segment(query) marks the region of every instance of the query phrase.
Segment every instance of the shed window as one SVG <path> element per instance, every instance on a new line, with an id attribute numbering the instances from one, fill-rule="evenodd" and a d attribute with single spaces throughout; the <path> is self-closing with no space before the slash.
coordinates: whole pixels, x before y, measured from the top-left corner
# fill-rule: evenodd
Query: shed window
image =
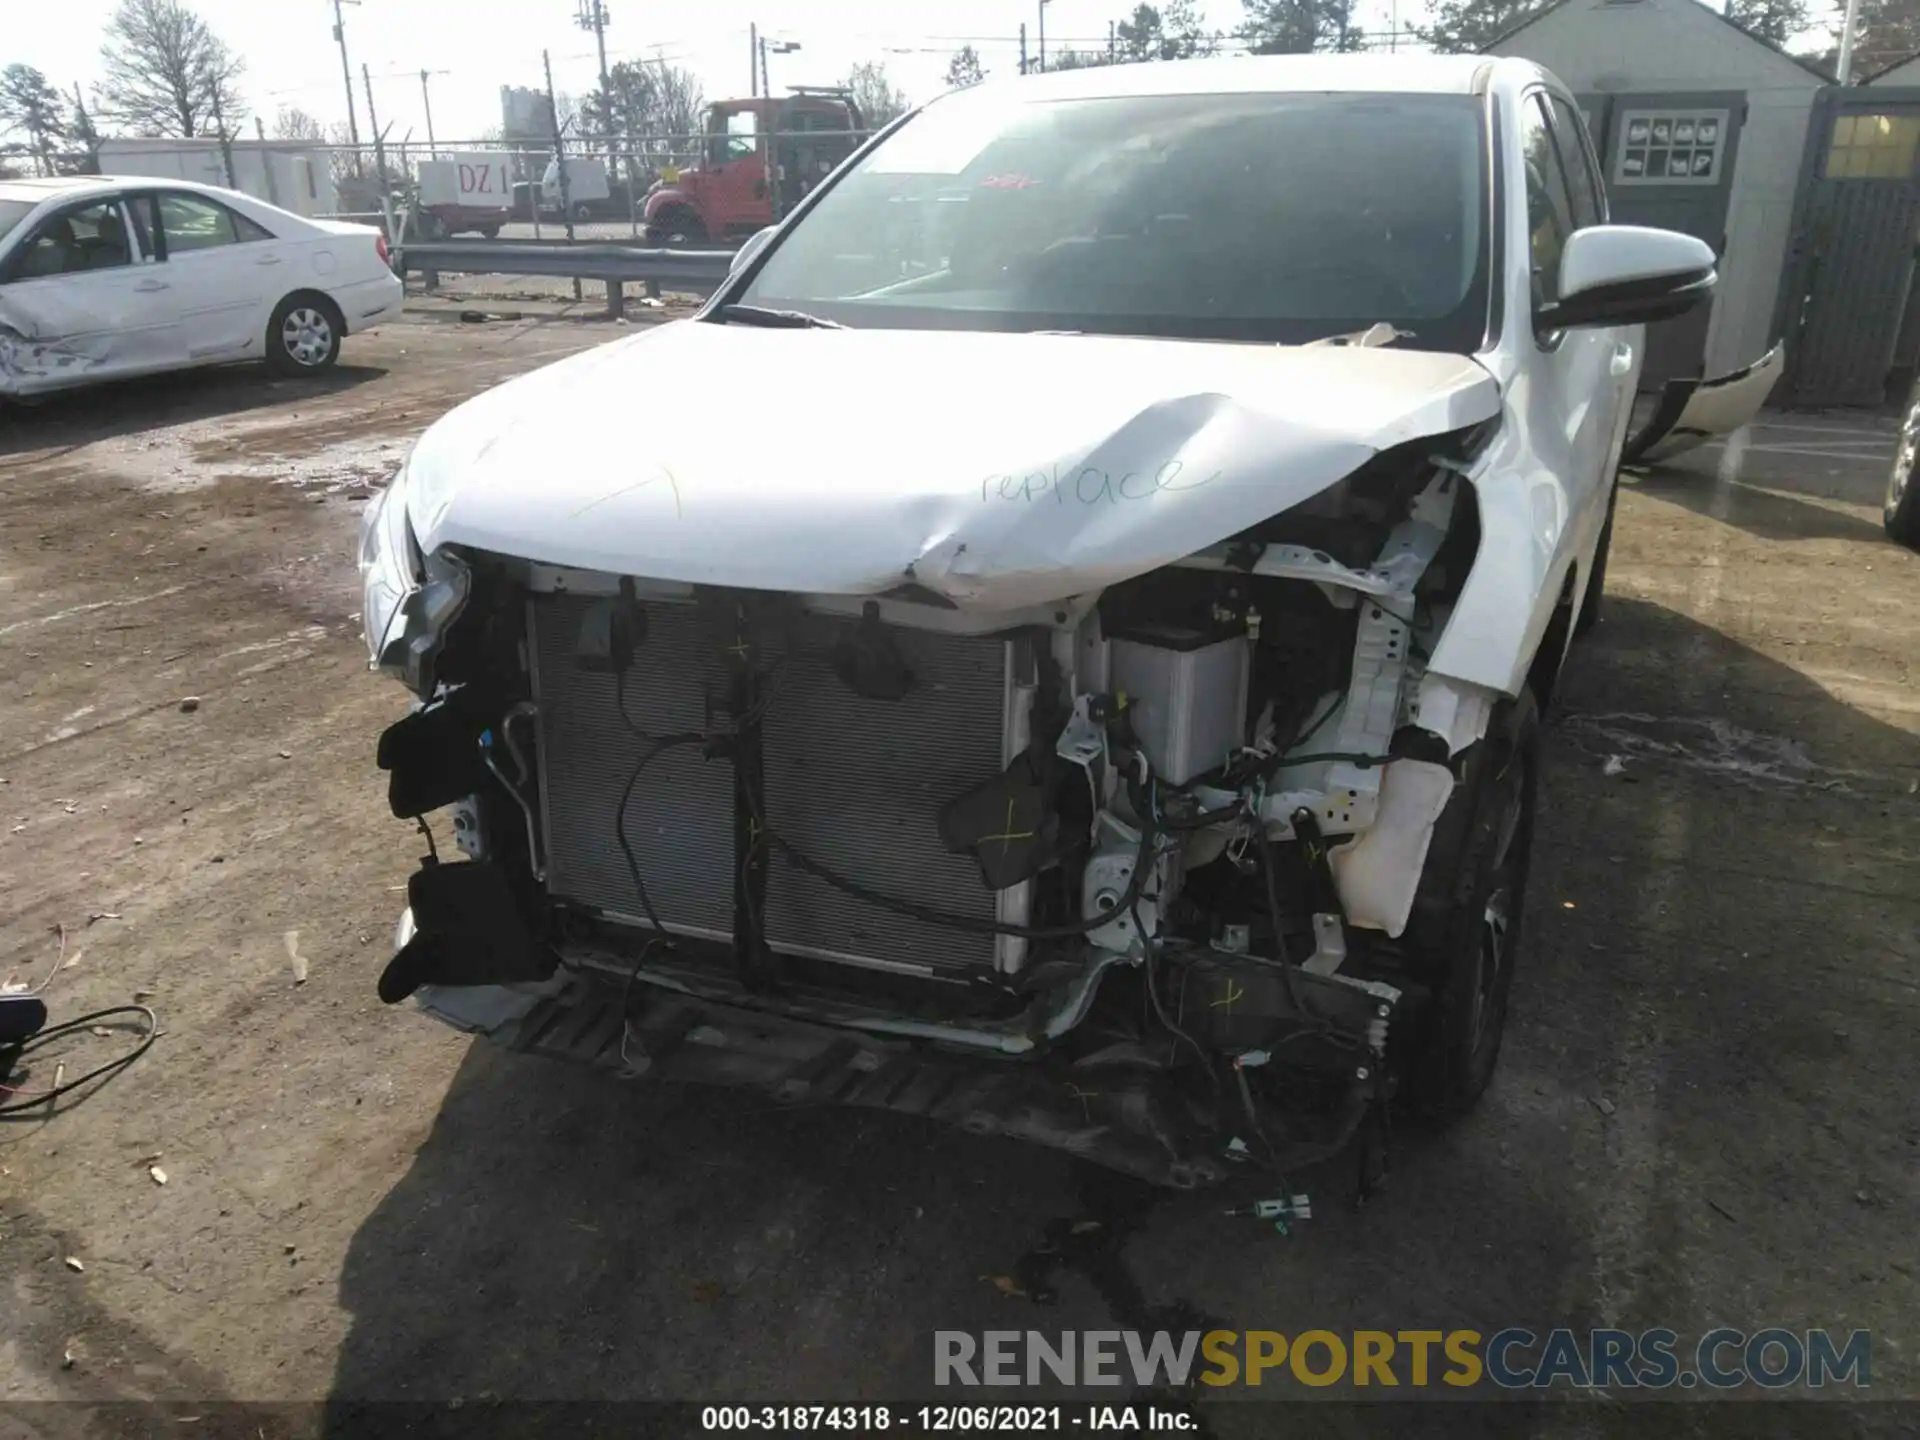
<path id="1" fill-rule="evenodd" d="M 1912 173 L 1917 141 L 1920 141 L 1920 115 L 1878 114 L 1842 114 L 1835 119 L 1825 170 L 1827 178 L 1849 178 L 1904 179 Z"/>
<path id="2" fill-rule="evenodd" d="M 1709 111 L 1627 111 L 1620 117 L 1614 175 L 1615 184 L 1715 184 L 1721 177 L 1722 158 L 1728 135 L 1728 113 L 1723 110 Z"/>

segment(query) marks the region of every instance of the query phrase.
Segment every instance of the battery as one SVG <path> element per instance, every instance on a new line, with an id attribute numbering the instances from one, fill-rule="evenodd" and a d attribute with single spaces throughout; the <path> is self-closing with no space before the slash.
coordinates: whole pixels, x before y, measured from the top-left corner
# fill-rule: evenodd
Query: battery
<path id="1" fill-rule="evenodd" d="M 1158 777 L 1177 785 L 1223 764 L 1244 742 L 1251 645 L 1245 637 L 1215 639 L 1197 631 L 1171 627 L 1132 627 L 1125 637 L 1110 641 L 1110 684 L 1127 699 L 1131 723 Z"/>

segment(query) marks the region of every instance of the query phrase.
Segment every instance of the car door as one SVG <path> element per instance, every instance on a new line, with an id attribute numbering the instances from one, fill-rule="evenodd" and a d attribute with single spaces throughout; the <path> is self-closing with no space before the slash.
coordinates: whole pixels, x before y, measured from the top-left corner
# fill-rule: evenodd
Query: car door
<path id="1" fill-rule="evenodd" d="M 287 246 L 262 226 L 209 196 L 193 192 L 159 189 L 152 192 L 167 276 L 175 293 L 175 307 L 188 361 L 196 363 L 261 355 L 268 309 L 284 288 L 280 277 L 287 269 Z"/>
<path id="2" fill-rule="evenodd" d="M 37 222 L 0 260 L 0 366 L 0 393 L 32 394 L 97 380 L 154 372 L 185 363 L 184 348 L 171 311 L 169 288 L 147 250 L 139 244 L 122 195 L 97 196 L 60 207 Z"/>
<path id="3" fill-rule="evenodd" d="M 1570 507 L 1568 522 L 1580 555 L 1588 553 L 1598 534 L 1622 424 L 1623 387 L 1632 385 L 1638 332 L 1598 327 L 1538 333 L 1535 371 L 1547 402 L 1533 410 L 1553 432 L 1551 439 Z M 1521 120 L 1534 310 L 1558 299 L 1559 263 L 1566 241 L 1578 227 L 1572 183 L 1553 135 L 1547 93 L 1535 89 L 1523 102 Z"/>

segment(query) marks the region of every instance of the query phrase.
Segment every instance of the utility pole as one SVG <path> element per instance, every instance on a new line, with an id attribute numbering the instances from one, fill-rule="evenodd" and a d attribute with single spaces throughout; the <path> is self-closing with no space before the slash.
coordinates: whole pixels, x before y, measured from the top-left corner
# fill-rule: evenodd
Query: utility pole
<path id="1" fill-rule="evenodd" d="M 566 238 L 569 245 L 575 242 L 574 222 L 571 203 L 569 175 L 564 154 L 564 143 L 548 52 L 543 50 L 542 54 L 553 135 L 555 162 Z M 573 283 L 573 293 L 576 301 L 581 298 L 580 280 L 575 276 Z"/>
<path id="2" fill-rule="evenodd" d="M 358 5 L 361 0 L 332 0 L 336 16 L 332 34 L 340 49 L 347 105 L 350 138 L 355 150 L 356 173 L 359 163 L 359 137 L 355 109 L 354 94 L 351 83 L 351 71 L 344 31 L 342 4 Z"/>
<path id="3" fill-rule="evenodd" d="M 372 131 L 376 157 L 376 165 L 380 188 L 380 207 L 385 223 L 386 233 L 391 236 L 394 232 L 390 191 L 384 157 L 383 135 L 379 128 L 375 111 L 369 69 L 364 63 L 362 69 L 370 127 Z"/>
<path id="4" fill-rule="evenodd" d="M 1852 64 L 1858 18 L 1859 0 L 1847 0 L 1844 11 L 1836 70 L 1836 83 L 1842 87 L 1851 84 Z"/>
<path id="5" fill-rule="evenodd" d="M 207 81 L 218 138 L 222 155 L 226 184 L 229 189 L 237 189 L 230 139 L 224 123 L 220 98 L 220 87 L 218 75 L 208 74 Z"/>
<path id="6" fill-rule="evenodd" d="M 614 132 L 610 78 L 605 40 L 605 29 L 609 18 L 603 0 L 580 0 L 576 23 L 582 30 L 593 30 L 597 45 L 602 110 L 601 117 L 607 133 L 607 158 L 610 174 L 618 168 L 612 137 Z"/>
<path id="7" fill-rule="evenodd" d="M 1108 51 L 1108 65 L 1116 63 L 1117 54 L 1116 43 L 1116 22 L 1110 19 L 1109 24 Z"/>
<path id="8" fill-rule="evenodd" d="M 799 42 L 790 40 L 769 41 L 764 35 L 758 38 L 759 50 L 759 71 L 760 93 L 771 100 L 771 90 L 768 76 L 767 57 L 770 53 L 784 55 L 798 52 L 802 47 Z"/>
<path id="9" fill-rule="evenodd" d="M 430 157 L 437 159 L 437 149 L 434 134 L 429 88 L 429 71 L 423 68 L 420 72 L 420 78 L 429 144 Z"/>
<path id="10" fill-rule="evenodd" d="M 756 24 L 750 24 L 750 96 L 757 97 L 759 93 L 759 79 L 761 63 L 760 44 Z"/>
<path id="11" fill-rule="evenodd" d="M 1038 69 L 1043 73 L 1046 69 L 1045 18 L 1046 6 L 1051 0 L 1038 0 Z"/>
<path id="12" fill-rule="evenodd" d="M 268 149 L 266 133 L 263 120 L 256 114 L 255 118 L 256 134 L 260 144 L 260 154 L 268 192 L 268 203 L 276 205 L 280 205 L 273 165 L 273 152 Z"/>
<path id="13" fill-rule="evenodd" d="M 1019 73 L 1024 77 L 1029 71 L 1027 29 L 1024 22 L 1019 26 Z"/>
<path id="14" fill-rule="evenodd" d="M 94 128 L 87 112 L 80 85 L 77 81 L 74 86 L 74 95 L 76 106 L 76 116 L 80 123 L 84 134 L 91 136 Z M 88 160 L 92 167 L 92 173 L 99 173 L 97 141 L 88 153 Z"/>

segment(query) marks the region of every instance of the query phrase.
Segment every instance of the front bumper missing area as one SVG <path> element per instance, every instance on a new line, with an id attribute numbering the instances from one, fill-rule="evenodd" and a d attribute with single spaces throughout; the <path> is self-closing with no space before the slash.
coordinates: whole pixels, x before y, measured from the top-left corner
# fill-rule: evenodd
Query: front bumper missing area
<path id="1" fill-rule="evenodd" d="M 561 971 L 545 982 L 514 985 L 424 986 L 414 996 L 420 1007 L 444 1022 L 521 1052 L 592 1065 L 621 1075 L 748 1088 L 786 1105 L 841 1105 L 885 1110 L 951 1124 L 978 1136 L 999 1136 L 1046 1146 L 1159 1185 L 1188 1189 L 1223 1181 L 1235 1169 L 1221 1137 L 1223 1117 L 1209 1113 L 1165 1071 L 1137 1064 L 1073 1065 L 962 1054 L 642 985 L 626 987 L 590 972 Z M 1240 1152 L 1287 1170 L 1343 1150 L 1372 1109 L 1377 1094 L 1362 1071 L 1341 1104 L 1290 1131 L 1275 1153 Z"/>

